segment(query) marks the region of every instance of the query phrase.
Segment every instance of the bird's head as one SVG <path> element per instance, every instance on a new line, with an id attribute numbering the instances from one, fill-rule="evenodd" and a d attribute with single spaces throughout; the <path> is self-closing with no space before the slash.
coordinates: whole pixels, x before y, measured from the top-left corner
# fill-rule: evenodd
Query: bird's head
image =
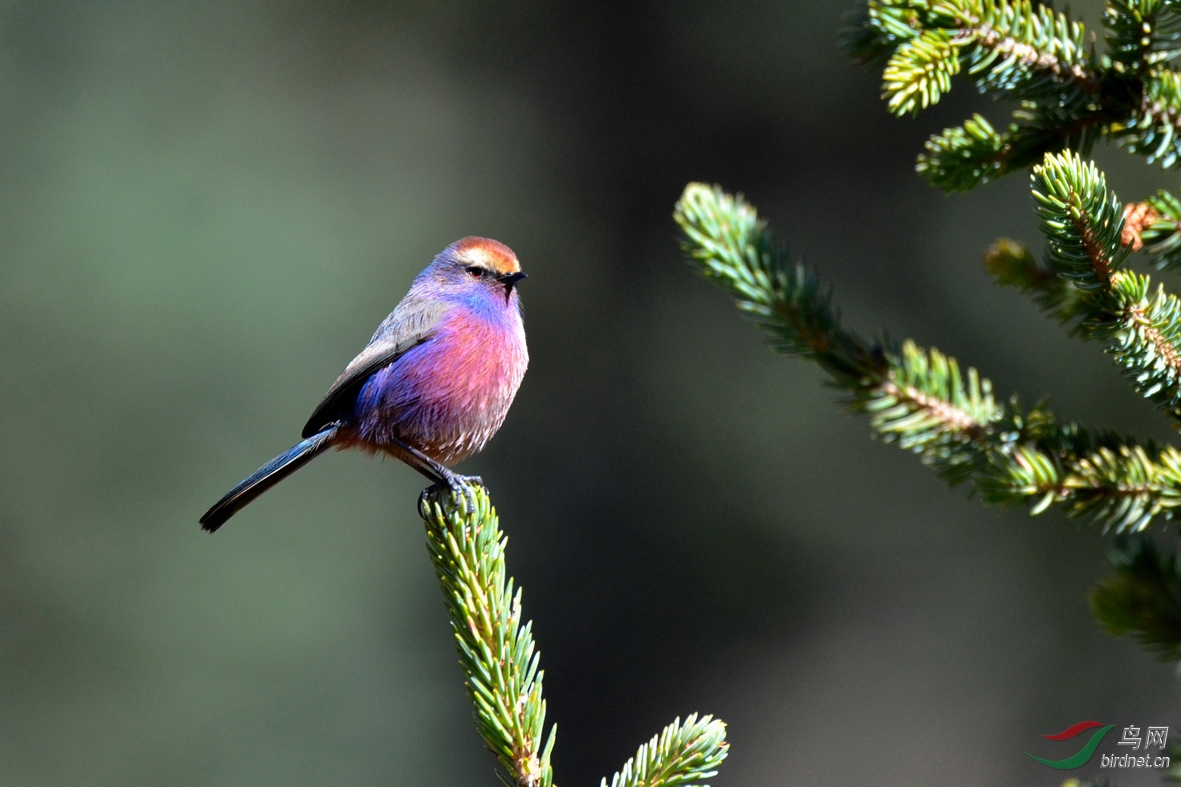
<path id="1" fill-rule="evenodd" d="M 512 299 L 515 285 L 527 276 L 521 270 L 516 256 L 511 249 L 496 240 L 472 236 L 454 242 L 441 252 L 426 271 L 434 282 L 445 290 L 463 295 L 494 296 L 506 303 Z"/>

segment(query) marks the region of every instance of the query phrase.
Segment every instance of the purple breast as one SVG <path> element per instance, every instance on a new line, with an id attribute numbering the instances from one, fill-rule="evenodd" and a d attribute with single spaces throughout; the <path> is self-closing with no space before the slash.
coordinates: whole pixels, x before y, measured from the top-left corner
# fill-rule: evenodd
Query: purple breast
<path id="1" fill-rule="evenodd" d="M 441 322 L 432 338 L 406 352 L 395 363 L 375 374 L 359 393 L 355 409 L 357 438 L 362 447 L 389 452 L 393 436 L 447 466 L 481 449 L 502 424 L 523 377 L 528 361 L 523 326 L 515 308 L 506 310 L 503 319 L 489 319 L 459 308 Z"/>

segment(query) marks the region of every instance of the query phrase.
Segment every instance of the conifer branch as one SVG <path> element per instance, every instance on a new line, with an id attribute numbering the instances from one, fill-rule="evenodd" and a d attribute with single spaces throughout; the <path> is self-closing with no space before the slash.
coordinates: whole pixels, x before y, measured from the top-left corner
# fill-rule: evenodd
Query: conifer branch
<path id="1" fill-rule="evenodd" d="M 1104 137 L 1164 168 L 1181 165 L 1181 72 L 1168 66 L 1181 52 L 1181 0 L 1108 0 L 1103 18 L 1106 53 L 1099 57 L 1079 24 L 1043 4 L 1036 8 L 1026 0 L 869 0 L 854 28 L 846 33 L 845 48 L 858 64 L 885 65 L 883 95 L 892 114 L 913 113 L 938 101 L 961 73 L 994 98 L 1021 102 L 1007 127 L 994 126 L 980 114 L 929 139 L 915 166 L 921 176 L 946 193 L 966 191 L 1031 166 L 1034 197 L 1047 252 L 1042 263 L 1017 242 L 1001 238 L 985 255 L 985 267 L 1000 284 L 1019 288 L 1078 336 L 1101 340 L 1132 388 L 1164 410 L 1181 430 L 1181 300 L 1124 265 L 1129 252 L 1145 250 L 1159 269 L 1181 269 L 1181 200 L 1166 191 L 1122 209 L 1095 166 L 1080 160 Z M 997 417 L 977 425 L 947 415 L 936 421 L 933 395 L 917 387 L 925 395 L 892 405 L 897 409 L 926 407 L 928 428 L 941 432 L 957 464 L 932 462 L 951 480 L 967 479 L 987 502 L 1008 506 L 1023 504 L 1036 514 L 1058 504 L 1072 517 L 1086 513 L 1115 531 L 1141 531 L 1155 518 L 1181 518 L 1181 451 L 1056 422 L 1041 405 L 1023 413 L 1013 398 Z M 1166 660 L 1181 661 L 1181 560 L 1161 554 L 1147 541 L 1117 556 L 1117 574 L 1093 593 L 1094 613 L 1114 636 L 1131 633 Z M 878 342 L 870 354 L 892 369 L 899 353 Z M 868 373 L 858 381 L 864 389 L 888 391 L 888 384 Z M 710 254 L 687 228 L 690 251 L 702 262 Z M 913 443 L 920 453 L 938 440 Z M 897 427 L 911 444 L 905 419 Z"/>
<path id="2" fill-rule="evenodd" d="M 1042 110 L 1035 107 L 1027 107 L 1014 112 L 1015 122 L 1009 124 L 1005 132 L 999 132 L 982 116 L 977 113 L 960 127 L 947 129 L 924 142 L 925 152 L 919 155 L 916 164 L 916 172 L 934 186 L 947 193 L 965 192 L 1041 161 L 1047 152 L 1056 152 L 1068 148 L 1087 153 L 1103 134 L 1109 119 L 1101 110 L 1089 109 L 1070 116 L 1059 110 Z"/>
<path id="3" fill-rule="evenodd" d="M 983 259 L 986 271 L 1002 286 L 1014 287 L 1029 295 L 1041 309 L 1065 325 L 1069 326 L 1072 334 L 1088 336 L 1088 331 L 1083 327 L 1083 320 L 1094 311 L 1090 302 L 1083 291 L 1075 287 L 1067 280 L 1059 277 L 1049 265 L 1041 265 L 1025 246 L 1011 239 L 1000 238 L 985 252 Z"/>
<path id="4" fill-rule="evenodd" d="M 725 724 L 708 716 L 698 719 L 696 714 L 690 714 L 682 725 L 679 718 L 648 742 L 641 745 L 636 755 L 627 761 L 622 770 L 613 776 L 609 787 L 702 787 L 701 782 L 716 775 L 718 767 L 728 754 L 728 745 L 725 741 Z M 608 787 L 605 777 L 600 787 Z"/>
<path id="5" fill-rule="evenodd" d="M 1045 6 L 1031 4 L 1030 0 L 957 0 L 900 2 L 885 0 L 869 3 L 868 14 L 861 19 L 860 33 L 847 35 L 846 44 L 852 56 L 862 62 L 874 62 L 888 49 L 892 50 L 883 77 L 883 96 L 894 114 L 912 113 L 936 103 L 951 86 L 951 77 L 965 67 L 981 91 L 1019 100 L 1051 97 L 1060 106 L 1080 103 L 1099 92 L 1101 84 L 1093 50 L 1087 46 L 1084 26 Z"/>
<path id="6" fill-rule="evenodd" d="M 938 188 L 948 193 L 965 192 L 1004 176 L 1015 167 L 1026 167 L 1025 156 L 1015 143 L 1016 128 L 1012 126 L 1007 134 L 998 133 L 983 115 L 975 114 L 960 127 L 945 129 L 942 134 L 932 136 L 924 145 L 926 152 L 919 155 L 916 165 L 917 173 Z"/>
<path id="7" fill-rule="evenodd" d="M 1044 406 L 1023 412 L 1014 397 L 1003 407 L 994 400 L 990 382 L 934 349 L 925 350 L 910 342 L 866 341 L 843 327 L 827 290 L 813 273 L 790 263 L 752 207 L 714 187 L 690 183 L 673 214 L 685 234 L 685 250 L 699 271 L 731 292 L 739 308 L 753 318 L 779 351 L 814 361 L 829 374 L 835 386 L 849 392 L 853 408 L 870 415 L 872 428 L 884 439 L 916 454 L 952 485 L 967 482 L 990 504 L 1029 506 L 1035 515 L 1057 504 L 1070 516 L 1088 515 L 1104 527 L 1119 531 L 1145 529 L 1154 517 L 1171 518 L 1181 514 L 1181 453 L 1106 433 L 1092 433 L 1073 424 L 1059 424 Z M 1087 315 L 1095 313 L 1094 298 L 1103 294 L 1101 285 L 1086 290 L 1076 285 L 1101 281 L 1091 257 L 1112 252 L 1110 233 L 1115 232 L 1117 253 L 1119 231 L 1092 222 L 1108 208 L 1105 190 L 1093 189 L 1062 204 L 1079 206 L 1078 223 L 1067 216 L 1066 225 L 1086 235 L 1059 245 L 1057 260 L 1077 272 L 1075 285 L 1031 264 L 1028 253 L 998 250 L 994 264 L 1013 284 L 1020 282 L 1052 299 L 1063 310 L 1085 308 Z"/>
<path id="8" fill-rule="evenodd" d="M 1150 70 L 1142 79 L 1142 90 L 1138 101 L 1127 120 L 1112 125 L 1111 132 L 1118 142 L 1132 152 L 1145 156 L 1149 163 L 1158 163 L 1165 168 L 1173 168 L 1181 155 L 1181 74 L 1171 69 L 1163 68 Z"/>
<path id="9" fill-rule="evenodd" d="M 1029 0 L 871 0 L 845 39 L 846 50 L 856 62 L 875 65 L 885 60 L 883 95 L 892 114 L 915 113 L 941 100 L 959 73 L 970 77 L 979 91 L 995 98 L 1022 102 L 1004 131 L 998 131 L 977 113 L 963 125 L 931 137 L 916 165 L 920 175 L 947 192 L 965 191 L 1039 162 L 1045 154 L 1069 149 L 1088 154 L 1093 144 L 1104 136 L 1166 168 L 1181 164 L 1181 75 L 1166 64 L 1181 52 L 1181 8 L 1171 0 L 1111 0 L 1103 17 L 1108 54 L 1098 57 L 1082 24 L 1044 4 L 1035 5 Z"/>
<path id="10" fill-rule="evenodd" d="M 1046 5 L 1035 5 L 1029 0 L 999 0 L 981 3 L 964 0 L 952 0 L 935 5 L 936 13 L 949 13 L 954 19 L 962 37 L 973 40 L 976 46 L 968 51 L 968 74 L 979 74 L 978 85 L 982 92 L 990 92 L 1021 100 L 1050 95 L 1060 100 L 1072 93 L 1078 95 L 1094 95 L 1100 91 L 1100 79 L 1095 70 L 1094 50 L 1086 46 L 1085 27 Z"/>
<path id="11" fill-rule="evenodd" d="M 928 3 L 895 3 L 870 1 L 843 32 L 844 48 L 853 60 L 862 66 L 879 66 L 884 64 L 900 44 L 917 36 L 923 27 Z"/>
<path id="12" fill-rule="evenodd" d="M 914 113 L 937 103 L 943 94 L 950 90 L 952 77 L 960 72 L 960 50 L 966 42 L 947 29 L 927 29 L 916 38 L 900 46 L 891 57 L 883 73 L 883 97 L 888 98 L 888 109 L 895 114 Z"/>
<path id="13" fill-rule="evenodd" d="M 1112 637 L 1131 635 L 1147 650 L 1154 653 L 1163 661 L 1181 661 L 1181 557 L 1161 550 L 1149 539 L 1141 537 L 1118 541 L 1111 560 L 1117 572 L 1091 591 L 1090 602 L 1094 615 Z"/>
<path id="14" fill-rule="evenodd" d="M 505 560 L 506 537 L 501 533 L 496 513 L 483 486 L 469 485 L 466 494 L 457 496 L 445 490 L 427 490 L 419 506 L 426 528 L 428 550 L 444 595 L 478 732 L 503 769 L 496 774 L 505 787 L 553 787 L 551 756 L 557 725 L 544 734 L 546 703 L 542 696 L 543 677 L 529 622 L 522 623 L 521 592 L 507 576 Z M 709 787 L 699 783 L 713 776 L 728 753 L 724 722 L 691 714 L 682 726 L 679 719 L 645 745 L 614 779 L 611 787 Z"/>
<path id="15" fill-rule="evenodd" d="M 1155 258 L 1154 263 L 1158 269 L 1169 270 L 1181 267 L 1181 200 L 1161 189 L 1156 195 L 1141 203 L 1131 203 L 1124 208 L 1125 232 L 1122 241 L 1133 251 L 1143 250 Z"/>
<path id="16" fill-rule="evenodd" d="M 1077 156 L 1068 153 L 1061 156 L 1048 154 L 1041 165 L 1035 168 L 1032 179 L 1032 191 L 1041 228 L 1048 241 L 1048 260 L 1060 277 L 1073 282 L 1079 289 L 1093 293 L 1097 311 L 1109 303 L 1113 273 L 1122 263 L 1127 253 L 1122 243 L 1123 218 L 1120 203 L 1107 193 L 1105 178 L 1091 162 L 1085 163 Z"/>
<path id="17" fill-rule="evenodd" d="M 775 246 L 772 236 L 750 206 L 717 190 L 691 183 L 678 204 L 675 216 L 687 237 L 686 250 L 707 277 L 716 279 L 734 294 L 739 308 L 755 319 L 770 335 L 770 343 L 781 351 L 813 360 L 832 377 L 835 385 L 852 393 L 853 407 L 870 415 L 873 427 L 886 440 L 918 454 L 953 484 L 963 479 L 980 460 L 982 450 L 1003 412 L 992 397 L 991 384 L 969 369 L 965 378 L 956 362 L 936 350 L 922 350 L 909 341 L 898 348 L 867 341 L 843 327 L 828 292 L 812 272 L 787 264 L 784 253 Z"/>
<path id="18" fill-rule="evenodd" d="M 1152 292 L 1150 278 L 1121 268 L 1129 250 L 1123 243 L 1124 218 L 1118 199 L 1107 191 L 1105 178 L 1092 163 L 1086 163 L 1070 152 L 1060 155 L 1048 154 L 1043 164 L 1035 167 L 1032 182 L 1042 231 L 1048 242 L 1048 261 L 1059 276 L 1070 281 L 1085 294 L 1090 310 L 1081 310 L 1085 319 L 1080 325 L 1083 333 L 1108 339 L 1107 349 L 1133 388 L 1181 423 L 1181 301 L 1159 286 Z"/>
<path id="19" fill-rule="evenodd" d="M 1181 15 L 1169 0 L 1108 0 L 1104 18 L 1108 55 L 1113 62 L 1127 72 L 1139 73 L 1154 65 L 1167 61 L 1181 54 Z"/>
<path id="20" fill-rule="evenodd" d="M 1135 389 L 1172 414 L 1178 413 L 1175 390 L 1181 369 L 1181 301 L 1158 287 L 1155 293 L 1150 292 L 1150 279 L 1122 270 L 1112 276 L 1114 298 L 1107 312 L 1096 309 L 1095 300 L 1089 293 L 1053 275 L 1050 269 L 1039 265 L 1027 249 L 1015 241 L 1000 239 L 985 253 L 985 267 L 1001 285 L 1017 287 L 1031 296 L 1040 307 L 1061 322 L 1072 325 L 1072 333 L 1088 338 L 1107 337 L 1110 343 L 1108 349 Z M 1125 247 L 1132 245 L 1126 222 L 1122 234 Z"/>
<path id="21" fill-rule="evenodd" d="M 428 550 L 443 591 L 479 733 L 505 770 L 497 774 L 507 787 L 551 787 L 553 778 L 550 757 L 557 729 L 553 725 L 543 740 L 546 707 L 542 694 L 542 676 L 529 622 L 522 624 L 521 593 L 506 576 L 504 552 L 507 539 L 499 530 L 498 519 L 485 490 L 479 486 L 469 486 L 473 507 L 469 509 L 448 492 L 437 491 L 424 500 Z"/>
<path id="22" fill-rule="evenodd" d="M 1146 529 L 1154 517 L 1177 518 L 1181 504 L 1181 454 L 1171 448 L 1159 449 L 1154 445 L 1140 446 L 1131 441 L 1108 440 L 1115 445 L 1101 446 L 1067 464 L 1061 460 L 1070 453 L 1053 454 L 1029 444 L 1016 447 L 1007 461 L 995 461 L 986 467 L 977 486 L 985 502 L 1007 506 L 1029 503 L 1035 516 L 1055 504 L 1064 504 L 1068 516 L 1088 515 L 1117 532 L 1137 532 Z"/>

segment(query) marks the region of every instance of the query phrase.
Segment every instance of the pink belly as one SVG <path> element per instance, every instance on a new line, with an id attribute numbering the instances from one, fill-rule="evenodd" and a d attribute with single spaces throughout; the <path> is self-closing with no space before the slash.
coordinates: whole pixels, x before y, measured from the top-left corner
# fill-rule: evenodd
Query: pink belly
<path id="1" fill-rule="evenodd" d="M 391 436 L 403 441 L 442 464 L 452 464 L 481 449 L 501 426 L 523 377 L 528 360 L 520 318 L 513 314 L 515 324 L 499 325 L 460 315 L 446 321 L 431 340 L 413 349 L 375 377 L 372 384 L 380 386 L 380 394 L 366 412 L 358 412 L 354 438 L 348 442 L 367 449 L 383 451 L 401 457 Z"/>

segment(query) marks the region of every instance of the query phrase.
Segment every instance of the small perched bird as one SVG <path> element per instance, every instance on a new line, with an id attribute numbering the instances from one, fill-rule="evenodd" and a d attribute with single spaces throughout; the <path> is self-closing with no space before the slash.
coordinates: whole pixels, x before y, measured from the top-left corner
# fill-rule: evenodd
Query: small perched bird
<path id="1" fill-rule="evenodd" d="M 359 448 L 372 454 L 382 452 L 402 460 L 437 484 L 445 484 L 458 493 L 463 482 L 481 479 L 456 475 L 447 467 L 482 449 L 501 426 L 526 371 L 528 358 L 517 283 L 525 277 L 512 250 L 495 240 L 469 236 L 448 246 L 415 278 L 407 294 L 380 325 L 366 347 L 347 366 L 317 406 L 303 430 L 303 440 L 237 485 L 199 519 L 203 529 L 212 533 L 252 500 L 330 447 Z"/>

